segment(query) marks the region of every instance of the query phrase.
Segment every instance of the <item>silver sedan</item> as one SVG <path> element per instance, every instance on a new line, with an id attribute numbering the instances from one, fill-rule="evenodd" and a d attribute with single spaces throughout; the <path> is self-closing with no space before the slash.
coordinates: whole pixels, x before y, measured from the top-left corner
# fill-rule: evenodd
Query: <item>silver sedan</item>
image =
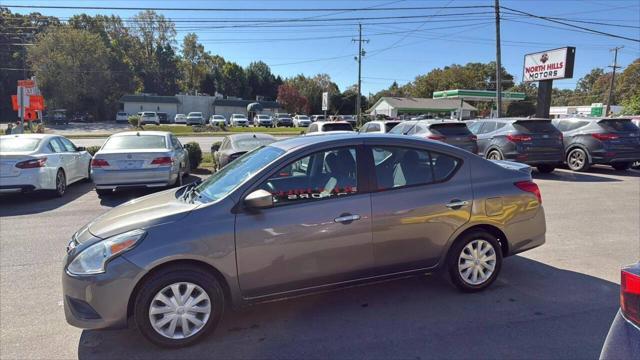
<path id="1" fill-rule="evenodd" d="M 191 169 L 187 152 L 177 138 L 169 132 L 149 131 L 140 131 L 138 132 L 124 132 L 112 135 L 94 156 L 91 163 L 91 174 L 98 195 L 105 195 L 117 189 L 136 187 L 164 187 L 173 185 L 180 186 L 184 175 L 188 174 Z"/>

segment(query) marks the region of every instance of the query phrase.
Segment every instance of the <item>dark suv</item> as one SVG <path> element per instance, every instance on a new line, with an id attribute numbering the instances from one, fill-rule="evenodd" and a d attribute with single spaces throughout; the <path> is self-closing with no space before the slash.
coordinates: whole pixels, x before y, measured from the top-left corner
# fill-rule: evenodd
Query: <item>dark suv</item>
<path id="1" fill-rule="evenodd" d="M 476 136 L 471 133 L 467 127 L 467 123 L 456 121 L 430 120 L 412 120 L 410 121 L 404 121 L 392 128 L 389 132 L 391 134 L 398 134 L 409 135 L 443 142 L 469 151 L 475 154 L 479 151 L 476 141 Z"/>
<path id="2" fill-rule="evenodd" d="M 567 165 L 573 171 L 585 171 L 593 164 L 605 164 L 610 165 L 617 170 L 627 170 L 634 161 L 640 160 L 640 129 L 630 119 L 622 118 L 563 118 L 553 120 L 554 125 L 563 133 Z"/>
<path id="3" fill-rule="evenodd" d="M 550 119 L 505 118 L 500 119 L 491 119 L 475 121 L 468 125 L 469 129 L 477 136 L 478 154 L 488 159 L 499 160 L 510 160 L 528 164 L 536 167 L 541 173 L 549 173 L 562 164 L 564 155 L 563 138 L 562 133 L 554 127 Z"/>

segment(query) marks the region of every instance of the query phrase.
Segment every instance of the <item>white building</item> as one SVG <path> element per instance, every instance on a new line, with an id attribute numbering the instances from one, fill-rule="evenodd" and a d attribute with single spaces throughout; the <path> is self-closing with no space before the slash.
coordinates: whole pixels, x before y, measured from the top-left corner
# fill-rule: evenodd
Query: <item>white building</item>
<path id="1" fill-rule="evenodd" d="M 136 114 L 143 111 L 163 112 L 168 114 L 168 119 L 173 119 L 178 110 L 179 100 L 174 96 L 161 96 L 142 94 L 136 94 L 134 95 L 125 95 L 119 100 L 123 105 L 123 111 L 130 115 Z"/>
<path id="2" fill-rule="evenodd" d="M 574 116 L 593 116 L 597 117 L 606 116 L 605 112 L 606 106 L 601 103 L 594 103 L 590 105 L 578 106 L 550 106 L 550 117 L 553 118 L 569 117 Z M 616 105 L 611 105 L 610 110 L 612 115 L 616 115 L 623 111 L 623 107 Z"/>
<path id="3" fill-rule="evenodd" d="M 457 113 L 460 106 L 460 100 L 456 99 L 439 99 L 419 98 L 397 97 L 382 97 L 372 106 L 366 111 L 372 115 L 385 115 L 394 118 L 404 114 L 410 115 L 431 114 L 455 118 L 459 117 Z M 462 118 L 467 119 L 474 117 L 474 113 L 478 109 L 463 101 Z"/>

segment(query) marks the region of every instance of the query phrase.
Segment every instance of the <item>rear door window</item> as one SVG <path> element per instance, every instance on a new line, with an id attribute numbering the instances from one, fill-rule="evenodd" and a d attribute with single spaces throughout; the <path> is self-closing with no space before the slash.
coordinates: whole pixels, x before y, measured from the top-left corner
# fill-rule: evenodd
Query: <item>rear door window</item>
<path id="1" fill-rule="evenodd" d="M 60 140 L 62 144 L 66 150 L 66 151 L 71 152 L 76 152 L 77 150 L 75 146 L 72 142 L 65 138 L 58 138 L 59 142 Z"/>
<path id="2" fill-rule="evenodd" d="M 486 121 L 482 124 L 481 133 L 482 134 L 483 134 L 495 131 L 497 126 L 497 123 L 494 121 Z"/>
<path id="3" fill-rule="evenodd" d="M 371 146 L 375 163 L 375 171 L 378 190 L 387 190 L 409 186 L 429 184 L 434 181 L 430 155 L 428 151 L 424 150 L 401 147 L 383 146 Z"/>
<path id="4" fill-rule="evenodd" d="M 54 138 L 50 140 L 50 145 L 53 151 L 57 153 L 65 152 L 66 150 L 63 145 L 62 142 L 60 142 L 58 138 Z"/>

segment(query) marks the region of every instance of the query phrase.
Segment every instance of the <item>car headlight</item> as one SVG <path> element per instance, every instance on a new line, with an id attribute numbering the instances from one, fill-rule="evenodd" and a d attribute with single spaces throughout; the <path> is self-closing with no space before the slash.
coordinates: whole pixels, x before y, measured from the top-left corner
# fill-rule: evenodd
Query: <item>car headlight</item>
<path id="1" fill-rule="evenodd" d="M 140 229 L 130 231 L 116 235 L 100 241 L 90 246 L 79 253 L 71 262 L 67 267 L 67 271 L 74 275 L 85 275 L 96 274 L 105 272 L 105 266 L 107 261 L 121 253 L 130 249 L 145 236 L 146 232 Z"/>

